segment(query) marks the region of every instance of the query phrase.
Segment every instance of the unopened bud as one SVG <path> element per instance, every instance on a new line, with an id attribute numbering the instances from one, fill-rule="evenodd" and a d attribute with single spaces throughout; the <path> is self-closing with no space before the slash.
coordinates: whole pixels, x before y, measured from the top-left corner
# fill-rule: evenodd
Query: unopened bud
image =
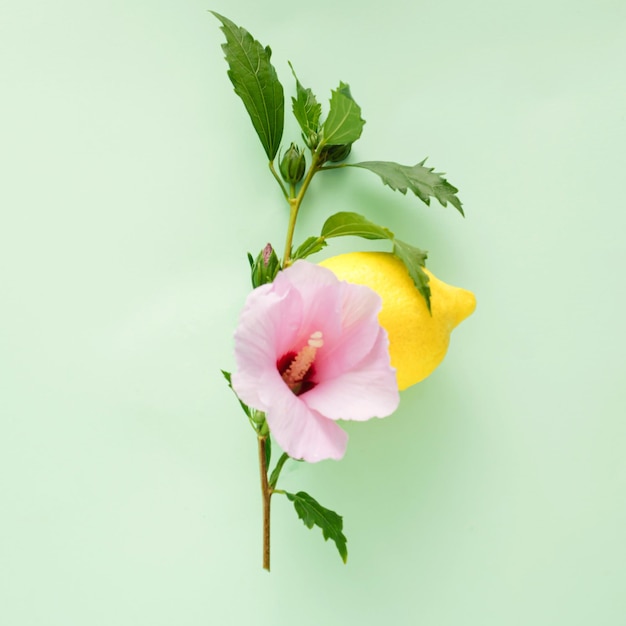
<path id="1" fill-rule="evenodd" d="M 270 243 L 267 243 L 262 252 L 262 257 L 264 265 L 267 267 L 268 265 L 273 252 L 273 248 Z"/>
<path id="2" fill-rule="evenodd" d="M 261 285 L 272 282 L 280 269 L 280 262 L 272 246 L 268 243 L 259 253 L 254 261 L 251 261 L 251 278 L 253 289 Z"/>
<path id="3" fill-rule="evenodd" d="M 348 144 L 343 144 L 323 147 L 321 151 L 321 161 L 324 162 L 330 161 L 331 162 L 339 162 L 344 160 L 350 155 L 352 143 Z"/>
<path id="4" fill-rule="evenodd" d="M 319 144 L 320 138 L 319 134 L 314 132 L 310 132 L 308 137 L 302 134 L 303 139 L 310 150 L 315 150 Z"/>
<path id="5" fill-rule="evenodd" d="M 292 143 L 282 159 L 280 165 L 280 171 L 283 178 L 288 184 L 297 184 L 303 177 L 305 172 L 306 166 L 305 156 L 296 145 Z"/>

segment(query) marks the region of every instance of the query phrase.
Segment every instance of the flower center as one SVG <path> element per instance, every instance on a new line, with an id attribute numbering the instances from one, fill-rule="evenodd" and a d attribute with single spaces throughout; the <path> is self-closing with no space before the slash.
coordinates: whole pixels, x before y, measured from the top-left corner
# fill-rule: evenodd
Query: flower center
<path id="1" fill-rule="evenodd" d="M 317 350 L 323 347 L 324 343 L 323 339 L 323 335 L 321 331 L 314 331 L 310 336 L 305 346 L 296 354 L 292 352 L 285 354 L 277 363 L 277 367 L 283 380 L 295 395 L 299 395 L 313 388 L 316 384 L 311 379 L 314 374 L 314 363 Z"/>

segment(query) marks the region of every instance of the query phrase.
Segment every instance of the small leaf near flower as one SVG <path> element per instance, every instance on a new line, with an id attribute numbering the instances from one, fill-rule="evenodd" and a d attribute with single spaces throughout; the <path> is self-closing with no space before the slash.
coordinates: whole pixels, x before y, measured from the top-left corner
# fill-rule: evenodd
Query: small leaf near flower
<path id="1" fill-rule="evenodd" d="M 265 440 L 265 459 L 266 467 L 269 467 L 271 459 L 271 437 L 268 435 Z"/>
<path id="2" fill-rule="evenodd" d="M 323 237 L 317 237 L 313 236 L 306 239 L 295 251 L 292 255 L 292 260 L 303 259 L 322 250 L 327 244 Z"/>
<path id="3" fill-rule="evenodd" d="M 232 386 L 231 377 L 231 373 L 222 369 L 221 372 L 226 380 L 230 389 L 236 394 Z M 252 417 L 252 413 L 250 408 L 240 400 L 239 401 L 241 406 L 246 415 L 251 419 Z"/>
<path id="4" fill-rule="evenodd" d="M 329 238 L 343 236 L 357 236 L 368 239 L 388 239 L 393 240 L 394 235 L 391 231 L 368 220 L 360 214 L 349 212 L 340 212 L 329 217 L 323 225 L 321 235 L 325 238 Z"/>
<path id="5" fill-rule="evenodd" d="M 231 378 L 231 373 L 224 370 L 220 370 L 226 380 L 230 389 L 237 398 L 242 409 L 248 418 L 251 425 L 257 433 L 263 434 L 266 429 L 266 422 L 264 413 L 250 407 L 240 400 L 232 385 Z"/>

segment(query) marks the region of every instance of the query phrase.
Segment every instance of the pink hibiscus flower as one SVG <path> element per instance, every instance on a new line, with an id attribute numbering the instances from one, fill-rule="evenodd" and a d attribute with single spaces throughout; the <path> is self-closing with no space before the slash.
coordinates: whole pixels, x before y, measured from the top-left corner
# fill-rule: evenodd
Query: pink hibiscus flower
<path id="1" fill-rule="evenodd" d="M 240 399 L 250 406 L 265 413 L 270 430 L 281 448 L 293 458 L 314 462 L 329 458 L 340 459 L 345 453 L 348 434 L 336 424 L 336 420 L 363 420 L 391 415 L 398 406 L 399 398 L 394 369 L 390 366 L 386 331 L 378 324 L 377 315 L 381 307 L 380 297 L 370 288 L 339 281 L 329 270 L 305 261 L 296 261 L 293 265 L 278 274 L 273 283 L 260 286 L 249 294 L 235 332 L 235 354 L 237 370 L 232 377 L 233 387 Z"/>

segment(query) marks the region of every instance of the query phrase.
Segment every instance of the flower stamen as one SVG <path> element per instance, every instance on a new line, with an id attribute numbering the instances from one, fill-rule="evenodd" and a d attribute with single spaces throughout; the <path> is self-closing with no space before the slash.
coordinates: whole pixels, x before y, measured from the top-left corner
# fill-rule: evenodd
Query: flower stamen
<path id="1" fill-rule="evenodd" d="M 283 380 L 297 396 L 301 390 L 303 381 L 310 370 L 314 362 L 317 350 L 323 347 L 324 343 L 322 331 L 315 331 L 310 336 L 305 346 L 296 355 L 282 375 Z"/>

